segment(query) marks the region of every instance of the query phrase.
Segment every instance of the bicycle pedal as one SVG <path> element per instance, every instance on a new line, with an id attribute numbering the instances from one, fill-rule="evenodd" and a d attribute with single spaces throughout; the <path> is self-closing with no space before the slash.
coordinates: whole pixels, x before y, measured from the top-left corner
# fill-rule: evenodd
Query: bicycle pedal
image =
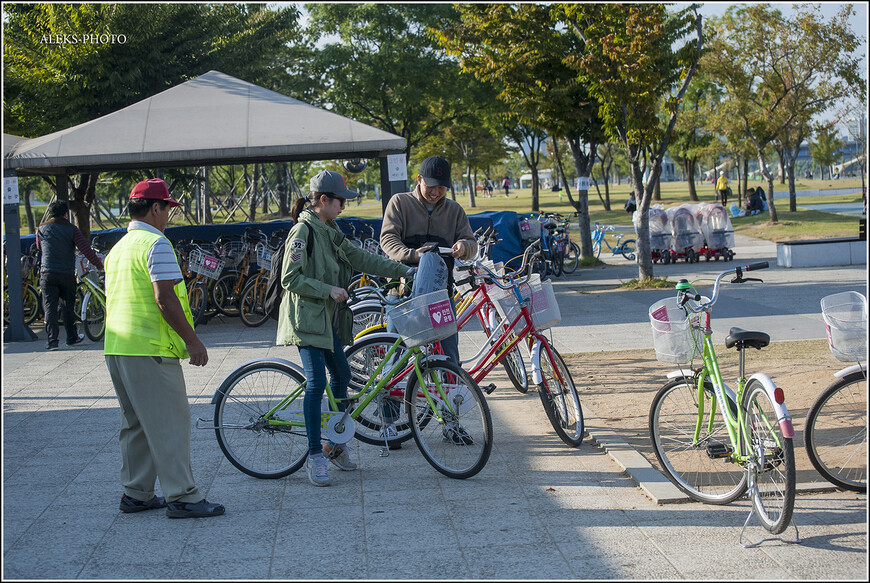
<path id="1" fill-rule="evenodd" d="M 492 383 L 485 387 L 481 387 L 484 392 L 488 395 L 495 391 L 497 387 L 496 386 L 496 385 Z"/>
<path id="2" fill-rule="evenodd" d="M 729 445 L 721 443 L 711 443 L 706 446 L 707 455 L 712 459 L 726 458 L 730 457 L 734 449 Z"/>

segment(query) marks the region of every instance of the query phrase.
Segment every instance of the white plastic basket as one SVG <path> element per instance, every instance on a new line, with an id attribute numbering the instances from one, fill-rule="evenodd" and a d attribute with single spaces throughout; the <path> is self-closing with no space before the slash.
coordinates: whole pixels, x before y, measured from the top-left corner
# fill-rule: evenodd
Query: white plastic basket
<path id="1" fill-rule="evenodd" d="M 229 241 L 222 246 L 221 250 L 223 254 L 222 258 L 225 266 L 230 268 L 235 267 L 242 263 L 247 253 L 247 245 L 241 241 Z"/>
<path id="2" fill-rule="evenodd" d="M 558 325 L 561 321 L 561 316 L 558 304 L 554 294 L 552 283 L 549 281 L 540 282 L 538 275 L 534 275 L 530 280 L 531 286 L 531 299 L 529 305 L 535 329 L 540 331 Z M 533 280 L 537 278 L 537 283 Z"/>
<path id="3" fill-rule="evenodd" d="M 441 290 L 415 297 L 389 310 L 388 317 L 392 324 L 403 339 L 408 347 L 414 347 L 432 343 L 441 340 L 457 333 L 457 325 L 454 313 L 446 290 Z"/>
<path id="4" fill-rule="evenodd" d="M 665 362 L 680 364 L 690 363 L 696 351 L 696 346 L 692 336 L 690 322 L 686 312 L 680 305 L 676 296 L 659 301 L 649 308 L 649 316 L 653 331 L 654 346 L 657 360 Z"/>
<path id="5" fill-rule="evenodd" d="M 224 261 L 216 257 L 210 256 L 206 254 L 199 248 L 194 248 L 189 255 L 189 270 L 211 279 L 217 279 L 223 270 L 224 266 Z"/>
<path id="6" fill-rule="evenodd" d="M 267 271 L 271 271 L 272 265 L 272 259 L 275 250 L 270 248 L 269 246 L 264 243 L 257 243 L 256 248 L 257 257 L 256 261 L 259 266 Z"/>
<path id="7" fill-rule="evenodd" d="M 97 268 L 83 255 L 76 252 L 75 259 L 75 267 L 76 275 L 79 279 L 91 270 Z M 95 252 L 101 261 L 105 262 L 105 254 Z"/>
<path id="8" fill-rule="evenodd" d="M 859 362 L 867 359 L 867 302 L 865 297 L 858 292 L 850 291 L 830 295 L 822 298 L 821 303 L 822 312 L 831 351 L 838 360 L 852 362 Z"/>

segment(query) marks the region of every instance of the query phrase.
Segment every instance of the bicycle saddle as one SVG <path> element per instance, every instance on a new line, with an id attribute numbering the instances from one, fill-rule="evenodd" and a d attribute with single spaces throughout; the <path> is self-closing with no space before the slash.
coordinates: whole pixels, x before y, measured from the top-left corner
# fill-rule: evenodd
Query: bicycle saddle
<path id="1" fill-rule="evenodd" d="M 759 349 L 767 346 L 770 341 L 770 335 L 765 333 L 756 331 L 749 331 L 736 327 L 732 327 L 729 334 L 725 340 L 725 345 L 727 349 L 736 346 L 739 351 L 747 347 L 752 347 Z"/>

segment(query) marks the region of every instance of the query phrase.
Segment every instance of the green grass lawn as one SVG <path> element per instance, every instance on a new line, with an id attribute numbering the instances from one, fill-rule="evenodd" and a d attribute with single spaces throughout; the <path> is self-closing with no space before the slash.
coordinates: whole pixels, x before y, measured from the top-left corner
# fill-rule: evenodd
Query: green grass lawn
<path id="1" fill-rule="evenodd" d="M 788 212 L 788 199 L 775 199 L 779 222 L 771 224 L 768 213 L 732 219 L 735 232 L 772 241 L 783 241 L 822 238 L 851 237 L 858 235 L 858 218 L 815 210 L 801 209 L 800 204 L 812 204 L 862 202 L 859 177 L 837 180 L 801 180 L 796 183 L 798 211 L 794 213 Z M 531 189 L 512 189 L 508 199 L 497 188 L 491 198 L 476 197 L 474 207 L 470 204 L 467 194 L 456 192 L 456 199 L 470 215 L 486 211 L 514 211 L 518 213 L 531 213 Z M 632 227 L 631 216 L 622 210 L 631 189 L 630 183 L 610 186 L 610 211 L 606 211 L 594 186 L 589 193 L 590 221 L 619 226 Z M 668 207 L 690 202 L 687 182 L 662 183 L 660 201 L 652 201 Z M 568 213 L 573 211 L 566 194 L 542 189 L 539 193 L 539 206 L 542 211 Z M 382 218 L 381 202 L 367 198 L 362 204 L 350 203 L 342 214 L 349 217 Z M 856 194 L 829 196 L 801 196 L 801 190 L 855 188 Z M 695 188 L 701 201 L 714 202 L 713 185 L 700 182 Z M 24 206 L 20 205 L 22 234 L 27 232 Z M 266 215 L 259 215 L 256 220 L 263 221 L 279 219 L 277 213 Z M 231 222 L 245 220 L 239 211 Z M 183 219 L 172 221 L 173 226 L 187 224 Z M 774 186 L 781 191 L 787 187 L 776 182 Z M 750 181 L 749 187 L 759 185 L 759 181 Z M 215 223 L 224 222 L 224 217 L 215 218 Z"/>

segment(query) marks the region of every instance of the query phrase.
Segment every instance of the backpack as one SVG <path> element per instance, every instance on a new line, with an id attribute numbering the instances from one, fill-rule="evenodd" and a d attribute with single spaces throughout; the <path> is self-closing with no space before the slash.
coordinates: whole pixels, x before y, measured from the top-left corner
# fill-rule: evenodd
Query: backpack
<path id="1" fill-rule="evenodd" d="M 264 310 L 268 316 L 278 321 L 281 302 L 285 290 L 281 284 L 281 276 L 285 246 L 286 240 L 280 244 L 280 245 L 273 254 L 271 262 L 271 271 L 272 275 L 269 279 L 267 285 L 264 302 Z M 313 232 L 311 228 L 306 226 L 308 234 L 307 237 L 307 255 L 310 260 L 313 249 Z"/>

